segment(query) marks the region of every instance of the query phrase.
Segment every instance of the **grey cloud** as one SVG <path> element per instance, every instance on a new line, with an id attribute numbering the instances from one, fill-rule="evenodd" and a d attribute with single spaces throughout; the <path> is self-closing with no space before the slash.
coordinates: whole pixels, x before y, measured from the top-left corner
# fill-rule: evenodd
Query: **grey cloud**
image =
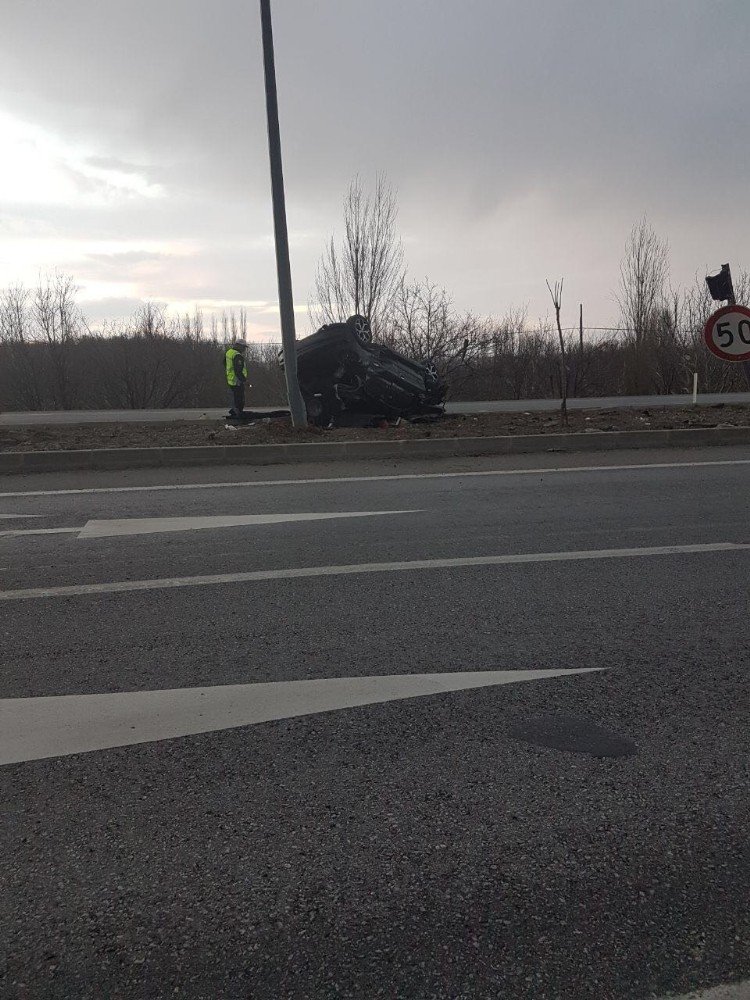
<path id="1" fill-rule="evenodd" d="M 123 296 L 84 300 L 81 305 L 87 321 L 91 326 L 96 327 L 104 323 L 132 316 L 144 303 L 141 298 Z"/>
<path id="2" fill-rule="evenodd" d="M 147 175 L 150 169 L 142 164 L 134 164 L 118 158 L 114 156 L 91 156 L 87 158 L 86 163 L 91 166 L 99 169 L 115 171 L 126 174 L 132 174 Z"/>
<path id="3" fill-rule="evenodd" d="M 312 236 L 296 248 L 294 266 L 298 300 L 305 301 L 319 246 L 340 217 L 340 197 L 351 176 L 386 169 L 399 191 L 410 259 L 417 273 L 427 267 L 464 305 L 493 310 L 528 296 L 537 312 L 544 307 L 546 270 L 554 268 L 598 284 L 592 296 L 601 320 L 608 320 L 619 255 L 630 224 L 645 212 L 673 243 L 680 277 L 692 261 L 744 252 L 740 234 L 750 223 L 746 192 L 750 139 L 745 117 L 750 10 L 746 0 L 432 0 L 276 0 L 274 11 L 290 225 Z M 164 290 L 209 287 L 269 300 L 275 293 L 272 253 L 262 240 L 271 234 L 257 4 L 225 0 L 218 7 L 203 0 L 95 0 L 6 0 L 0 78 L 5 108 L 98 150 L 90 162 L 120 170 L 142 163 L 146 178 L 165 187 L 166 200 L 87 210 L 29 209 L 28 218 L 54 218 L 58 232 L 112 239 L 192 239 L 205 246 L 203 274 L 191 279 L 180 262 Z M 250 249 L 237 248 L 243 239 L 258 242 Z"/>
<path id="4" fill-rule="evenodd" d="M 80 280 L 116 280 L 131 279 L 142 280 L 144 275 L 157 274 L 164 268 L 168 269 L 173 258 L 170 254 L 137 250 L 111 253 L 95 253 L 86 255 L 84 261 L 72 263 L 67 269 L 75 272 Z"/>
<path id="5" fill-rule="evenodd" d="M 747 80 L 743 52 L 750 18 L 742 0 L 711 5 L 695 0 L 641 0 L 603 4 L 596 0 L 475 0 L 458 4 L 444 0 L 404 4 L 395 0 L 324 0 L 313 5 L 299 2 L 275 4 L 280 87 L 287 159 L 302 191 L 327 189 L 326 178 L 333 173 L 336 193 L 354 169 L 394 160 L 405 174 L 448 173 L 471 178 L 499 170 L 510 186 L 538 183 L 554 167 L 555 175 L 605 161 L 617 165 L 628 151 L 637 176 L 648 175 L 654 163 L 645 144 L 655 139 L 675 153 L 692 151 L 686 168 L 705 160 L 704 146 L 726 134 L 726 116 L 710 114 L 720 92 L 741 95 Z M 234 0 L 223 3 L 221 18 L 205 0 L 155 0 L 144 3 L 115 0 L 70 0 L 63 15 L 54 0 L 11 4 L 11 48 L 2 73 L 8 83 L 36 68 L 27 91 L 48 103 L 48 121 L 62 113 L 76 133 L 88 117 L 88 127 L 122 141 L 128 154 L 137 146 L 153 152 L 166 176 L 204 185 L 223 180 L 237 185 L 265 181 L 265 139 L 256 6 Z M 724 18 L 720 32 L 712 16 L 719 8 Z M 620 180 L 631 178 L 634 170 L 618 169 Z M 692 131 L 700 124 L 702 143 Z"/>
<path id="6" fill-rule="evenodd" d="M 133 265 L 146 262 L 168 259 L 170 255 L 155 252 L 137 251 L 127 251 L 123 252 L 104 254 L 100 253 L 96 254 L 89 254 L 87 259 L 105 267 L 119 267 L 123 265 Z"/>

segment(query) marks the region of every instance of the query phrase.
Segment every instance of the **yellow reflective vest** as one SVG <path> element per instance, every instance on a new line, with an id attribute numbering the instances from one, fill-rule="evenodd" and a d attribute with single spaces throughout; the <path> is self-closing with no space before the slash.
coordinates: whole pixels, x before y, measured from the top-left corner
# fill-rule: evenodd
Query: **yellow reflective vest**
<path id="1" fill-rule="evenodd" d="M 234 360 L 237 356 L 242 356 L 241 353 L 234 348 L 230 347 L 226 352 L 225 357 L 225 365 L 227 384 L 231 387 L 241 384 L 235 373 Z M 247 368 L 243 357 L 243 366 L 242 370 L 243 378 L 246 380 L 248 376 Z"/>

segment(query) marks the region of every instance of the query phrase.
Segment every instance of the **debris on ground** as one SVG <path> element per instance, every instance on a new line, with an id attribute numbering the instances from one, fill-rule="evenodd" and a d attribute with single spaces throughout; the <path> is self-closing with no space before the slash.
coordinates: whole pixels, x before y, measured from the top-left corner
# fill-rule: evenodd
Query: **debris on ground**
<path id="1" fill-rule="evenodd" d="M 637 409 L 569 411 L 567 428 L 561 428 L 559 416 L 548 411 L 447 415 L 428 426 L 403 420 L 383 427 L 356 427 L 325 429 L 311 426 L 300 429 L 293 428 L 288 417 L 264 420 L 249 424 L 253 434 L 237 433 L 237 426 L 222 422 L 212 425 L 204 421 L 181 421 L 158 423 L 111 423 L 0 428 L 0 452 L 148 447 L 293 443 L 354 440 L 373 441 L 409 439 L 558 433 L 564 430 L 573 433 L 700 427 L 750 426 L 750 406 L 724 405 L 719 417 L 715 407 L 672 407 L 644 410 Z"/>

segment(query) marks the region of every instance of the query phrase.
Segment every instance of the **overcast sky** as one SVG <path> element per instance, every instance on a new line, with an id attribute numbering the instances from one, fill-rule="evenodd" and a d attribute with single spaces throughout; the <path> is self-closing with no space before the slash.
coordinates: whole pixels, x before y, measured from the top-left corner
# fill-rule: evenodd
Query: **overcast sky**
<path id="1" fill-rule="evenodd" d="M 274 0 L 274 15 L 293 274 L 301 334 L 308 331 L 305 311 L 316 262 L 328 233 L 341 227 L 341 198 L 353 174 L 369 184 L 383 170 L 398 190 L 401 231 L 411 274 L 429 277 L 451 291 L 459 308 L 497 314 L 528 303 L 531 319 L 548 313 L 545 279 L 565 276 L 567 321 L 575 321 L 578 301 L 585 302 L 587 325 L 607 325 L 615 319 L 619 262 L 630 227 L 645 214 L 671 247 L 673 281 L 687 283 L 708 265 L 750 266 L 750 2 L 746 0 Z M 257 0 L 0 0 L 0 287 L 56 267 L 75 275 L 90 318 L 126 315 L 143 299 L 161 300 L 175 309 L 247 304 L 254 337 L 276 339 L 278 328 Z"/>

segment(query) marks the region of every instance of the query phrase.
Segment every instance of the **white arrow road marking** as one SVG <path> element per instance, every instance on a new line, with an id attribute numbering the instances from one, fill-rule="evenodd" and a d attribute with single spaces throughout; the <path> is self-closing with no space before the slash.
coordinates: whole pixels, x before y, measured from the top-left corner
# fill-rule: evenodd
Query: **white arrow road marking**
<path id="1" fill-rule="evenodd" d="M 192 517 L 139 518 L 104 520 L 90 520 L 82 527 L 70 527 L 27 529 L 13 529 L 0 531 L 0 537 L 22 537 L 34 535 L 74 534 L 80 539 L 90 539 L 129 536 L 156 533 L 189 531 L 240 526 L 253 526 L 312 521 L 420 513 L 420 510 L 397 510 L 392 511 L 336 512 L 284 514 L 228 515 Z"/>
<path id="2" fill-rule="evenodd" d="M 406 514 L 422 512 L 415 510 L 396 510 L 390 511 L 329 512 L 319 513 L 259 514 L 226 515 L 194 517 L 139 518 L 105 520 L 90 520 L 80 531 L 78 537 L 84 539 L 168 532 L 176 532 L 239 526 L 252 526 L 299 522 Z"/>
<path id="3" fill-rule="evenodd" d="M 0 601 L 79 596 L 232 584 L 239 583 L 397 572 L 407 572 L 562 562 L 726 553 L 750 552 L 750 543 L 717 542 L 704 544 L 674 545 L 632 548 L 529 553 L 477 556 L 396 562 L 303 567 L 208 575 L 68 585 L 45 588 L 19 589 L 0 591 Z"/>
<path id="4" fill-rule="evenodd" d="M 58 528 L 22 529 L 13 529 L 0 531 L 0 537 L 22 537 L 34 535 L 74 534 L 82 530 L 77 527 L 66 528 L 65 526 Z"/>
<path id="5" fill-rule="evenodd" d="M 354 707 L 442 693 L 596 672 L 599 668 L 572 669 L 509 670 L 322 679 L 135 692 L 0 699 L 0 765 L 151 742 Z"/>

